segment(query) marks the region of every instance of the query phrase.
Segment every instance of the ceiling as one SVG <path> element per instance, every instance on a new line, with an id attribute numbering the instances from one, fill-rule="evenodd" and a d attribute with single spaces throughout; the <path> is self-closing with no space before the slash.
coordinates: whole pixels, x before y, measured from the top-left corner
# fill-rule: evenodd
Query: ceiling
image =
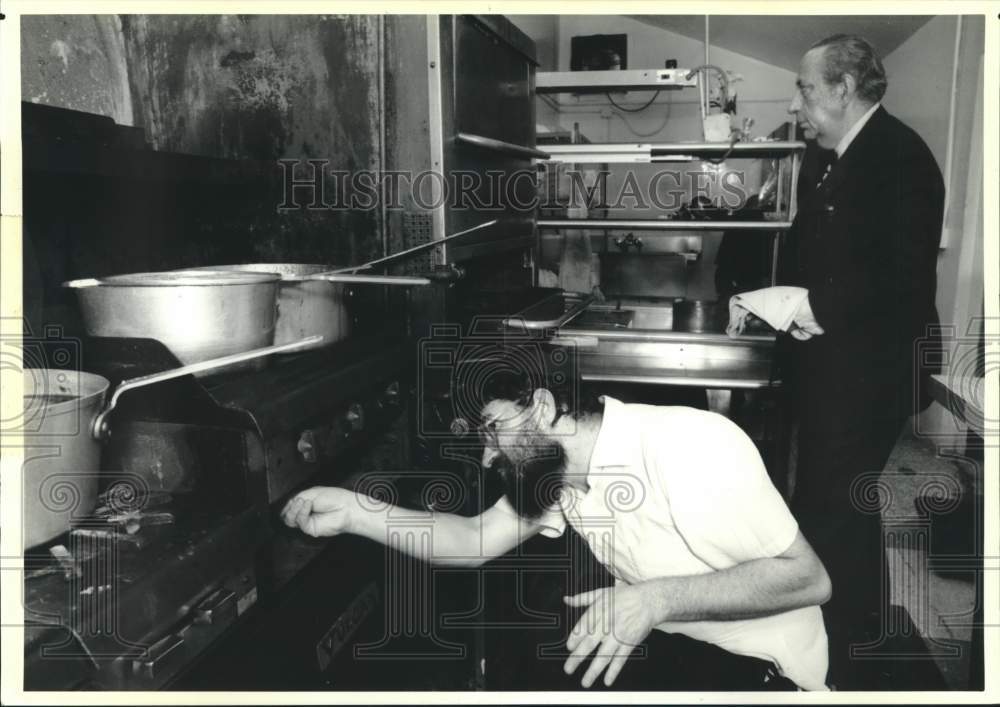
<path id="1" fill-rule="evenodd" d="M 710 44 L 792 71 L 797 72 L 800 59 L 812 44 L 825 37 L 837 33 L 859 34 L 875 46 L 883 58 L 899 46 L 931 19 L 932 15 L 885 16 L 871 15 L 817 16 L 737 15 L 711 15 L 709 25 Z M 705 32 L 704 15 L 631 15 L 632 19 L 694 39 L 704 40 Z"/>

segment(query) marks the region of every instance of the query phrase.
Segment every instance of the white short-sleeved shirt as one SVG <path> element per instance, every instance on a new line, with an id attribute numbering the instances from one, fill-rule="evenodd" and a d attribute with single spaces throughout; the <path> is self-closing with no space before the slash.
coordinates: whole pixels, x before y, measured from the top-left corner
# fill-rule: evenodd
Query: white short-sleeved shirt
<path id="1" fill-rule="evenodd" d="M 739 427 L 721 415 L 689 408 L 625 404 L 605 396 L 604 415 L 588 471 L 589 492 L 564 487 L 559 509 L 552 508 L 539 520 L 542 535 L 559 537 L 568 522 L 586 541 L 597 559 L 621 582 L 632 584 L 660 577 L 691 575 L 723 570 L 751 560 L 777 556 L 793 543 L 799 527 L 771 482 L 756 447 Z M 827 639 L 820 607 L 811 606 L 761 618 L 724 621 L 665 622 L 655 628 L 712 643 L 729 651 L 774 662 L 782 674 L 805 690 L 824 690 L 828 664 Z M 503 497 L 497 505 L 514 512 Z"/>

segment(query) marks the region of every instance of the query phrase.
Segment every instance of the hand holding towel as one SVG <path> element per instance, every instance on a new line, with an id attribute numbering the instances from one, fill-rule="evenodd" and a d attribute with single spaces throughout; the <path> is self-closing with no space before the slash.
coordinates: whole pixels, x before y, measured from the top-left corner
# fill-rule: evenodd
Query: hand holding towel
<path id="1" fill-rule="evenodd" d="M 747 316 L 751 313 L 760 318 L 779 331 L 791 330 L 791 334 L 802 341 L 824 332 L 813 317 L 808 301 L 808 290 L 799 287 L 777 286 L 752 291 L 732 296 L 729 303 L 730 320 L 727 329 L 727 334 L 732 337 L 742 334 L 745 329 Z"/>

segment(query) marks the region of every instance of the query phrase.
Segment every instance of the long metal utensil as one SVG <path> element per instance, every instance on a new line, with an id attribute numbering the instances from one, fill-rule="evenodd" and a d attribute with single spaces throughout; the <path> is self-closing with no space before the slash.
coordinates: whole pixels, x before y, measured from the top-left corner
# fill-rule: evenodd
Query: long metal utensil
<path id="1" fill-rule="evenodd" d="M 424 277 L 371 275 L 342 273 L 338 272 L 331 272 L 327 273 L 319 273 L 305 277 L 309 280 L 323 280 L 334 283 L 355 284 L 374 284 L 404 286 L 425 286 L 431 284 L 431 279 Z"/>
<path id="2" fill-rule="evenodd" d="M 459 232 L 427 242 L 393 254 L 355 266 L 346 267 L 319 274 L 313 277 L 320 277 L 324 275 L 347 273 L 353 273 L 389 263 L 435 247 L 441 244 L 489 227 L 498 223 L 497 218 Z"/>
<path id="3" fill-rule="evenodd" d="M 199 362 L 177 368 L 125 380 L 118 385 L 101 412 L 94 417 L 91 430 L 94 437 L 100 440 L 106 438 L 111 431 L 106 418 L 112 412 L 121 396 L 128 391 L 191 374 L 212 370 L 281 352 L 286 352 L 310 346 L 323 340 L 323 336 L 315 335 L 284 344 L 267 346 L 248 351 Z"/>

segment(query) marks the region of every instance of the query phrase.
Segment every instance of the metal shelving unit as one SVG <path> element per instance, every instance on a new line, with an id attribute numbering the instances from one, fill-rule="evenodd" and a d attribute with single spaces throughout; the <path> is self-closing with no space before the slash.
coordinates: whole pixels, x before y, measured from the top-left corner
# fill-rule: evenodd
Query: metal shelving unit
<path id="1" fill-rule="evenodd" d="M 788 206 L 780 219 L 767 221 L 749 221 L 717 219 L 693 220 L 610 219 L 592 218 L 538 219 L 538 229 L 628 229 L 652 232 L 683 231 L 774 231 L 771 280 L 775 285 L 780 235 L 791 227 L 797 210 L 796 189 L 805 143 L 800 141 L 763 140 L 750 142 L 605 143 L 553 144 L 544 146 L 551 162 L 562 163 L 652 164 L 687 163 L 701 161 L 719 162 L 729 159 L 779 159 L 775 202 L 780 207 L 787 200 Z M 614 90 L 651 89 L 697 87 L 697 81 L 684 69 L 662 70 L 539 73 L 535 94 L 570 93 L 582 94 Z M 789 186 L 785 184 L 785 157 L 791 157 Z"/>

